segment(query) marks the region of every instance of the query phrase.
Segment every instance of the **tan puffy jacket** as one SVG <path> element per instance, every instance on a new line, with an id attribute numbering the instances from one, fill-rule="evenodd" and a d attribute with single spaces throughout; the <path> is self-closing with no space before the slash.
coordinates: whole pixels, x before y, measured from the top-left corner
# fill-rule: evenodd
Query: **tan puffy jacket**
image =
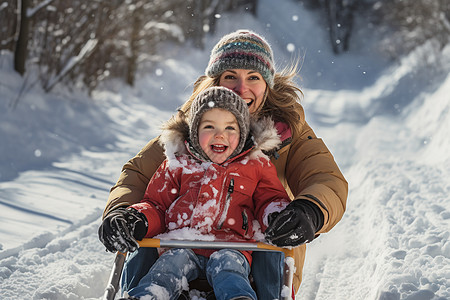
<path id="1" fill-rule="evenodd" d="M 324 224 L 317 234 L 328 232 L 332 229 L 342 217 L 345 211 L 348 192 L 348 184 L 338 167 L 332 155 L 322 140 L 318 138 L 308 124 L 304 122 L 299 133 L 287 136 L 282 134 L 283 145 L 271 159 L 277 170 L 278 177 L 292 199 L 305 199 L 313 202 L 321 208 L 324 216 Z M 165 158 L 163 149 L 159 142 L 159 138 L 155 138 L 148 143 L 137 155 L 125 164 L 119 179 L 112 189 L 104 212 L 103 217 L 110 211 L 118 207 L 131 205 L 141 201 L 145 192 L 148 182 Z M 294 287 L 296 293 L 300 286 L 306 250 L 306 244 L 296 248 L 295 257 L 296 271 L 294 275 Z"/>

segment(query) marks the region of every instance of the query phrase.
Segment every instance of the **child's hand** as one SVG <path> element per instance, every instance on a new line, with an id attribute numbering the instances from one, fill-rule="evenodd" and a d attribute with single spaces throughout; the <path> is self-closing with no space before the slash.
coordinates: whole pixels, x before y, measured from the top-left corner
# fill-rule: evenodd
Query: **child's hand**
<path id="1" fill-rule="evenodd" d="M 124 252 L 134 252 L 139 246 L 136 240 L 142 240 L 146 233 L 148 228 L 148 223 L 145 215 L 132 208 L 118 208 L 109 213 L 100 226 L 98 231 L 99 239 L 105 246 L 108 251 L 113 252 L 117 251 Z"/>

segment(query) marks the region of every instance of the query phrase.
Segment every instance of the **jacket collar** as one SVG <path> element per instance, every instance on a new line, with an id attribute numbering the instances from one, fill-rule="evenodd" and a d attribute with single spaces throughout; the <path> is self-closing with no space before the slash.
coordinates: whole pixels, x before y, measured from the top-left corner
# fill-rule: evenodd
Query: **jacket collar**
<path id="1" fill-rule="evenodd" d="M 283 142 L 288 139 L 291 138 L 292 138 L 292 132 L 288 124 L 286 123 L 277 121 L 274 125 L 281 140 Z"/>

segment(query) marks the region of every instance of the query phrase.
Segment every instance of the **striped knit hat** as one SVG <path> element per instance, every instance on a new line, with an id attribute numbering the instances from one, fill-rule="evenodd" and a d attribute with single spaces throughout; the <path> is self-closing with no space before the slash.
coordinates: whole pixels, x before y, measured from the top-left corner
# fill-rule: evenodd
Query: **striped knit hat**
<path id="1" fill-rule="evenodd" d="M 240 129 L 240 137 L 238 145 L 230 157 L 233 157 L 237 155 L 243 150 L 250 128 L 250 122 L 249 111 L 246 102 L 238 95 L 228 88 L 215 86 L 206 89 L 195 98 L 190 109 L 189 118 L 188 120 L 190 132 L 189 137 L 191 146 L 205 159 L 209 160 L 208 156 L 204 152 L 201 147 L 199 142 L 198 129 L 201 119 L 204 113 L 214 108 L 218 108 L 226 110 L 230 112 L 235 116 Z"/>
<path id="2" fill-rule="evenodd" d="M 267 41 L 261 36 L 249 30 L 239 30 L 223 37 L 214 47 L 211 52 L 210 60 L 204 74 L 210 77 L 218 76 L 228 69 L 245 69 L 258 71 L 262 76 L 268 85 L 273 89 L 274 81 L 274 75 L 275 71 L 274 66 L 273 52 Z"/>

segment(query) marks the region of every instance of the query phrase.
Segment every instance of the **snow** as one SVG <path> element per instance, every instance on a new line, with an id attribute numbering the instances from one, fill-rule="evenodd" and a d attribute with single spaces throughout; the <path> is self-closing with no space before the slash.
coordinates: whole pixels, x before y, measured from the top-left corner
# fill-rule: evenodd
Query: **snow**
<path id="1" fill-rule="evenodd" d="M 328 145 L 349 182 L 350 190 L 346 212 L 340 223 L 328 234 L 324 234 L 309 245 L 299 299 L 450 299 L 450 138 L 448 132 L 450 125 L 450 46 L 445 48 L 438 68 L 427 66 L 433 59 L 429 43 L 397 62 L 388 61 L 375 51 L 377 39 L 362 26 L 354 35 L 349 52 L 335 57 L 330 48 L 327 33 L 318 27 L 320 16 L 302 9 L 295 1 L 272 2 L 265 0 L 259 4 L 259 18 L 221 15 L 217 34 L 207 37 L 205 49 L 210 49 L 221 35 L 237 29 L 248 28 L 264 35 L 272 45 L 278 69 L 297 57 L 304 57 L 301 74 L 307 120 Z M 100 299 L 105 289 L 114 258 L 97 239 L 97 230 L 110 188 L 117 179 L 123 164 L 159 133 L 160 126 L 190 94 L 194 80 L 204 72 L 210 51 L 195 50 L 187 46 L 175 51 L 172 58 L 160 63 L 152 73 L 141 74 L 134 89 L 110 80 L 91 96 L 79 89 L 69 90 L 58 86 L 48 95 L 33 80 L 33 74 L 22 78 L 12 71 L 12 54 L 3 52 L 0 58 L 0 215 L 0 299 Z"/>

